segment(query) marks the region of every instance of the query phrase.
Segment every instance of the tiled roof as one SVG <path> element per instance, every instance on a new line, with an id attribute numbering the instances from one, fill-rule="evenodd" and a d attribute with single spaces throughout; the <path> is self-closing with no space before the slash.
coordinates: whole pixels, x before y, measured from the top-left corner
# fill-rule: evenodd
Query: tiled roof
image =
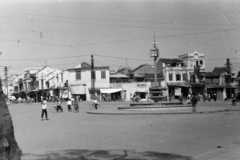
<path id="1" fill-rule="evenodd" d="M 220 74 L 211 72 L 206 72 L 205 75 L 207 77 L 216 77 L 220 76 Z"/>
<path id="2" fill-rule="evenodd" d="M 212 72 L 220 75 L 221 74 L 227 72 L 227 71 L 226 67 L 215 67 Z"/>
<path id="3" fill-rule="evenodd" d="M 139 66 L 128 73 L 128 75 L 132 74 L 133 73 L 142 67 L 146 65 L 147 65 L 149 64 L 143 64 Z M 149 66 L 150 66 L 151 65 L 149 65 Z"/>

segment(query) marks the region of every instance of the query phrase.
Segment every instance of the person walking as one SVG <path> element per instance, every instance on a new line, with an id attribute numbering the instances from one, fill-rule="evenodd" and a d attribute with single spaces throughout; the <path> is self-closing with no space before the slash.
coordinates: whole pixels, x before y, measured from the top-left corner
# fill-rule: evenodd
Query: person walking
<path id="1" fill-rule="evenodd" d="M 69 98 L 67 102 L 68 110 L 70 113 L 72 111 L 71 104 L 72 106 L 72 102 L 70 98 Z"/>
<path id="2" fill-rule="evenodd" d="M 190 100 L 191 96 L 192 95 L 188 94 L 187 99 L 187 104 L 191 103 Z"/>
<path id="3" fill-rule="evenodd" d="M 43 100 L 41 104 L 42 108 L 42 112 L 41 117 L 43 122 L 43 118 L 45 114 L 46 121 L 47 120 L 49 120 L 47 114 L 47 103 L 46 98 L 43 98 Z"/>
<path id="4" fill-rule="evenodd" d="M 62 113 L 63 111 L 63 110 L 61 106 L 61 101 L 62 100 L 58 99 L 57 104 L 57 111 L 58 113 L 60 109 L 61 111 Z"/>
<path id="5" fill-rule="evenodd" d="M 213 96 L 215 103 L 217 98 L 216 94 L 215 92 Z"/>
<path id="6" fill-rule="evenodd" d="M 195 96 L 197 95 L 193 95 L 192 100 L 191 98 L 192 106 L 192 112 L 195 113 L 196 113 L 196 107 L 198 100 L 199 99 Z"/>

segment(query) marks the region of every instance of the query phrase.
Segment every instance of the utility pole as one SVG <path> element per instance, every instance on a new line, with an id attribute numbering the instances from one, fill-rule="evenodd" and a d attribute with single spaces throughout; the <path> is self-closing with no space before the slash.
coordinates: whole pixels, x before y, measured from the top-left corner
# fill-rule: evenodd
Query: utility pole
<path id="1" fill-rule="evenodd" d="M 5 83 L 6 90 L 6 94 L 8 98 L 8 67 L 4 67 Z"/>
<path id="2" fill-rule="evenodd" d="M 92 94 L 92 98 L 95 99 L 95 78 L 94 63 L 94 59 L 92 54 L 91 57 L 91 86 Z"/>
<path id="3" fill-rule="evenodd" d="M 229 86 L 230 92 L 230 96 L 232 99 L 232 92 L 230 83 L 231 79 L 231 64 L 229 59 L 227 59 L 226 65 L 226 69 L 227 75 L 226 73 L 225 78 L 227 81 L 227 86 Z"/>

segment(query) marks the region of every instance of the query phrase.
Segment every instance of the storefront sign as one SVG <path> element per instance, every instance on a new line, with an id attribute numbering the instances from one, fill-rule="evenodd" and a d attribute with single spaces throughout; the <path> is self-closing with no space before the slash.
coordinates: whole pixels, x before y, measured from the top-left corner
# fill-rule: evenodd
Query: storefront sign
<path id="1" fill-rule="evenodd" d="M 148 85 L 144 84 L 137 84 L 137 87 L 146 87 Z"/>

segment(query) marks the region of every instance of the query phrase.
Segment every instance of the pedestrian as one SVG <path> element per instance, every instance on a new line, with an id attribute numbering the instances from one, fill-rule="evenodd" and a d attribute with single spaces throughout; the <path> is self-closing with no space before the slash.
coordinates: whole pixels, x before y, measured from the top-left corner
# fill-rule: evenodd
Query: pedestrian
<path id="1" fill-rule="evenodd" d="M 216 94 L 215 92 L 213 96 L 215 103 L 217 98 Z"/>
<path id="2" fill-rule="evenodd" d="M 106 101 L 106 98 L 104 94 L 101 96 L 103 97 L 103 101 Z"/>
<path id="3" fill-rule="evenodd" d="M 196 107 L 198 100 L 196 96 L 197 95 L 193 95 L 192 100 L 191 98 L 192 106 L 192 112 L 195 113 L 196 113 Z"/>
<path id="4" fill-rule="evenodd" d="M 183 100 L 182 94 L 180 94 L 179 97 L 179 101 L 182 102 Z"/>
<path id="5" fill-rule="evenodd" d="M 70 113 L 72 111 L 71 104 L 72 106 L 72 102 L 70 98 L 69 98 L 67 102 L 68 110 Z"/>
<path id="6" fill-rule="evenodd" d="M 191 96 L 192 95 L 188 94 L 187 99 L 187 104 L 191 103 L 190 100 Z"/>
<path id="7" fill-rule="evenodd" d="M 43 118 L 45 114 L 46 121 L 47 120 L 49 120 L 47 114 L 47 103 L 46 98 L 43 98 L 43 100 L 41 104 L 42 108 L 42 112 L 41 117 L 43 122 Z"/>
<path id="8" fill-rule="evenodd" d="M 228 99 L 226 93 L 224 95 L 224 102 L 227 101 L 228 101 Z"/>
<path id="9" fill-rule="evenodd" d="M 211 101 L 211 97 L 209 93 L 208 96 L 208 101 Z"/>
<path id="10" fill-rule="evenodd" d="M 57 101 L 57 111 L 58 113 L 60 109 L 61 111 L 62 113 L 63 111 L 63 110 L 61 106 L 61 100 L 59 98 Z"/>

